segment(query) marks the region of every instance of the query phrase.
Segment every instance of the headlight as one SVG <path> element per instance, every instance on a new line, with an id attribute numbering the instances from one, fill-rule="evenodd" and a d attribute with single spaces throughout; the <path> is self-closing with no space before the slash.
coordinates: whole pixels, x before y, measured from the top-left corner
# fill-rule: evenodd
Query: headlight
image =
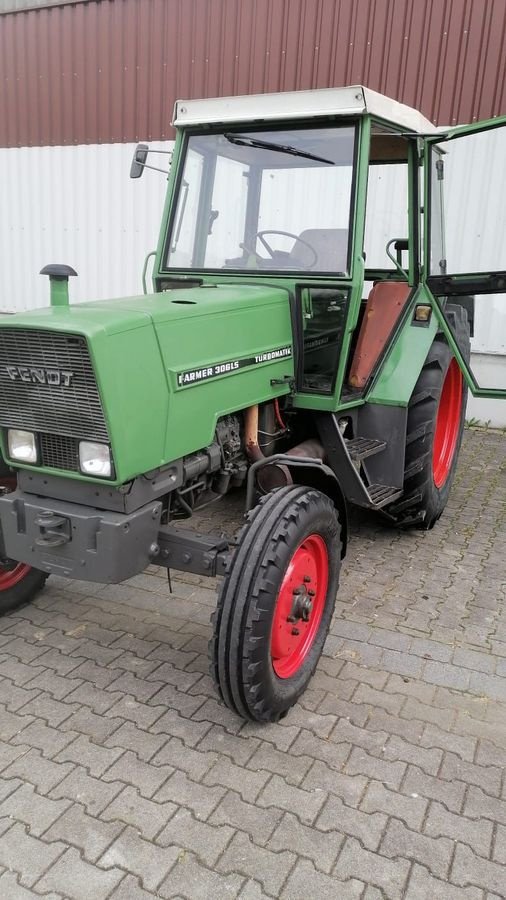
<path id="1" fill-rule="evenodd" d="M 79 458 L 81 471 L 85 474 L 106 478 L 111 477 L 112 471 L 112 467 L 110 451 L 108 445 L 93 442 L 81 441 L 79 445 Z"/>
<path id="2" fill-rule="evenodd" d="M 10 458 L 17 461 L 34 464 L 37 463 L 37 445 L 34 433 L 27 431 L 15 429 L 8 429 L 8 450 Z"/>

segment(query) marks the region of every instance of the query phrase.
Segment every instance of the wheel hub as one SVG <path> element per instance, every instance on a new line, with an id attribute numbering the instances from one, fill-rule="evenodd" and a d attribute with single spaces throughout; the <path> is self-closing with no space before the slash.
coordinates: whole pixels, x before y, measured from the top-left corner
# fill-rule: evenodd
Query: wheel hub
<path id="1" fill-rule="evenodd" d="M 274 613 L 271 637 L 271 657 L 274 670 L 279 678 L 290 678 L 300 669 L 308 655 L 316 637 L 325 605 L 328 582 L 328 557 L 326 545 L 320 535 L 312 534 L 305 539 L 295 552 L 289 563 L 279 590 Z"/>

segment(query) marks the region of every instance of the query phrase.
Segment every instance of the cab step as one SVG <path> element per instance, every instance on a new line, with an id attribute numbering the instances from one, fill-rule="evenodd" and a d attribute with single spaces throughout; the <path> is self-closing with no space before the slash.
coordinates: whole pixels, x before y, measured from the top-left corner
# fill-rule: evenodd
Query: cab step
<path id="1" fill-rule="evenodd" d="M 350 457 L 354 462 L 361 461 L 366 458 L 381 452 L 387 447 L 387 442 L 380 440 L 360 437 L 345 441 L 346 448 Z"/>
<path id="2" fill-rule="evenodd" d="M 338 478 L 339 483 L 347 500 L 359 506 L 375 509 L 381 509 L 403 496 L 402 487 L 382 484 L 375 482 L 369 483 L 367 477 L 360 464 L 362 460 L 386 449 L 388 443 L 380 440 L 360 437 L 348 440 L 343 437 L 336 413 L 316 413 L 317 430 L 325 450 L 328 463 Z"/>
<path id="3" fill-rule="evenodd" d="M 366 487 L 372 502 L 378 509 L 392 502 L 403 494 L 403 490 L 396 487 L 387 486 L 379 484 L 372 484 Z"/>

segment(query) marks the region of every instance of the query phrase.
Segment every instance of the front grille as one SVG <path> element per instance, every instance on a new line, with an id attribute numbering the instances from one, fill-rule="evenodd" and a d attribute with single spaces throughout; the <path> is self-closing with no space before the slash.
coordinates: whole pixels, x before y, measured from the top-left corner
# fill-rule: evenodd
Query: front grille
<path id="1" fill-rule="evenodd" d="M 83 336 L 40 330 L 5 327 L 0 329 L 0 425 L 9 428 L 17 428 L 49 434 L 53 440 L 55 435 L 109 442 L 109 436 L 86 340 Z"/>
<path id="2" fill-rule="evenodd" d="M 39 435 L 40 465 L 59 469 L 73 471 L 80 471 L 79 462 L 79 440 L 65 436 L 42 433 Z"/>

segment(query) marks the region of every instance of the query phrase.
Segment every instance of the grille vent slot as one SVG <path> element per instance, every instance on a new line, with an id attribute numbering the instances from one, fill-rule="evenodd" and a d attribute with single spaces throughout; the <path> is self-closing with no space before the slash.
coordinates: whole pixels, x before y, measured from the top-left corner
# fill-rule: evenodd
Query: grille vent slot
<path id="1" fill-rule="evenodd" d="M 34 431 L 53 440 L 56 435 L 105 442 L 110 442 L 94 372 L 85 338 L 78 335 L 40 330 L 5 327 L 0 329 L 0 425 L 7 428 L 18 428 Z M 47 369 L 57 373 L 53 379 L 62 383 L 47 384 Z M 16 372 L 21 369 L 27 380 L 18 375 L 14 379 L 9 376 L 9 369 Z M 71 379 L 60 373 L 72 373 Z M 71 381 L 66 386 L 64 380 Z"/>

